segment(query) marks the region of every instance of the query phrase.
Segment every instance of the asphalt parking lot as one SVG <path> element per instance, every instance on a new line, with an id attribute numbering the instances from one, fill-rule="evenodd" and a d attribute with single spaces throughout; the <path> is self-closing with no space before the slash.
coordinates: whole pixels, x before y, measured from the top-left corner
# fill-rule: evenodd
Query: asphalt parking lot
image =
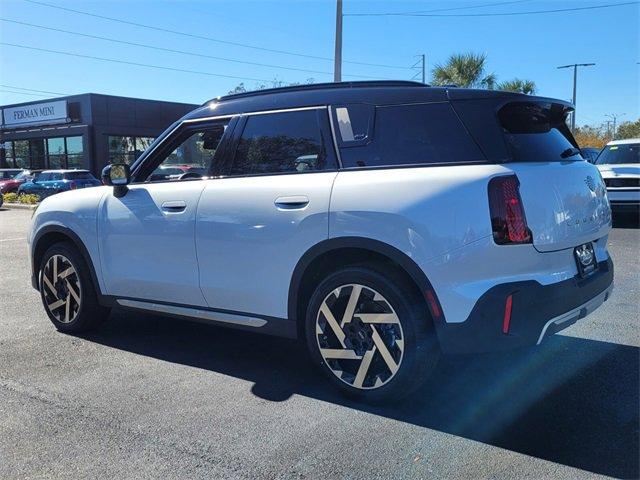
<path id="1" fill-rule="evenodd" d="M 600 475 L 627 478 L 639 478 L 640 231 L 629 224 L 613 230 L 609 244 L 616 267 L 614 295 L 602 308 L 534 351 L 507 354 L 444 358 L 424 388 L 401 404 L 381 407 L 354 403 L 337 395 L 311 367 L 296 342 L 151 316 L 115 311 L 100 331 L 80 338 L 57 333 L 43 312 L 37 292 L 30 287 L 25 239 L 31 211 L 0 209 L 0 478 L 362 478 L 592 478 Z"/>

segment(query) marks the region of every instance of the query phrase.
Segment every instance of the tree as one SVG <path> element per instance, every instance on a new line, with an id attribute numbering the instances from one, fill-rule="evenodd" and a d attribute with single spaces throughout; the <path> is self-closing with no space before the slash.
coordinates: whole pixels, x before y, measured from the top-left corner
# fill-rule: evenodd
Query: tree
<path id="1" fill-rule="evenodd" d="M 484 88 L 493 89 L 496 81 L 496 77 L 494 73 L 485 74 L 486 60 L 486 54 L 465 53 L 451 55 L 445 64 L 437 64 L 432 72 L 432 85 L 455 85 L 468 88 Z"/>
<path id="2" fill-rule="evenodd" d="M 622 123 L 618 126 L 616 135 L 616 139 L 640 138 L 640 118 L 634 122 L 628 121 Z"/>
<path id="3" fill-rule="evenodd" d="M 247 88 L 243 82 L 239 84 L 233 89 L 228 92 L 229 95 L 243 93 L 247 92 L 287 86 L 291 86 L 311 84 L 315 83 L 315 79 L 311 77 L 302 82 L 298 82 L 288 83 L 282 80 L 276 78 L 267 83 L 259 83 L 255 84 L 253 88 Z"/>
<path id="4" fill-rule="evenodd" d="M 607 134 L 606 129 L 602 127 L 597 127 L 586 125 L 577 127 L 574 133 L 574 137 L 580 147 L 589 147 L 602 148 L 611 139 Z"/>
<path id="5" fill-rule="evenodd" d="M 244 84 L 244 82 L 243 82 L 239 84 L 233 89 L 228 92 L 228 95 L 243 93 L 245 93 L 247 90 Z"/>
<path id="6" fill-rule="evenodd" d="M 525 80 L 517 78 L 508 81 L 500 82 L 497 87 L 498 90 L 521 93 L 529 95 L 533 95 L 536 91 L 536 87 L 535 82 L 529 80 Z"/>

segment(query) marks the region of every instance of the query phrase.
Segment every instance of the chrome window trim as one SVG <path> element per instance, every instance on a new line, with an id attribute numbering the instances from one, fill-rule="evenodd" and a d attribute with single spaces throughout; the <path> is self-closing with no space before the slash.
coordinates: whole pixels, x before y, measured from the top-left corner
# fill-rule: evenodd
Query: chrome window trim
<path id="1" fill-rule="evenodd" d="M 338 163 L 338 168 L 339 170 L 343 169 L 343 165 L 341 155 L 340 149 L 338 147 L 336 132 L 333 116 L 333 112 L 334 108 L 331 106 L 327 106 L 331 132 L 334 149 Z"/>

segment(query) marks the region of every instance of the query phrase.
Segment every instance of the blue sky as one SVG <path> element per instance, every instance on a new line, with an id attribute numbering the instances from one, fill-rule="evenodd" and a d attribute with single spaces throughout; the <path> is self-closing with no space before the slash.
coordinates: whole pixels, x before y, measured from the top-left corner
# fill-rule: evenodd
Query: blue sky
<path id="1" fill-rule="evenodd" d="M 640 6 L 636 4 L 610 8 L 538 15 L 479 17 L 344 17 L 344 60 L 403 67 L 391 68 L 344 63 L 344 80 L 366 77 L 409 79 L 415 72 L 407 68 L 416 62 L 416 55 L 426 53 L 428 70 L 455 52 L 479 52 L 488 55 L 488 69 L 503 80 L 517 77 L 535 80 L 540 95 L 570 99 L 572 92 L 572 70 L 556 70 L 557 65 L 592 62 L 598 65 L 579 70 L 577 124 L 599 124 L 606 120 L 605 114 L 626 114 L 621 120 L 636 120 L 640 115 Z M 260 50 L 150 30 L 18 0 L 0 0 L 0 18 L 206 55 L 307 70 L 303 72 L 223 61 L 112 43 L 0 21 L 0 42 L 126 61 L 252 79 L 300 82 L 312 77 L 317 81 L 332 81 L 332 61 Z M 54 5 L 236 43 L 332 59 L 334 46 L 335 1 L 327 1 L 150 1 L 79 1 L 37 0 Z M 241 82 L 253 87 L 257 81 L 154 69 L 0 45 L 0 105 L 54 97 L 25 89 L 72 94 L 90 92 L 193 103 L 199 103 L 225 93 Z M 479 5 L 504 3 L 496 0 L 420 1 L 371 2 L 344 0 L 344 12 L 401 12 L 446 9 L 438 14 L 463 14 L 530 11 L 571 8 L 618 3 L 625 0 L 523 0 L 485 7 Z"/>

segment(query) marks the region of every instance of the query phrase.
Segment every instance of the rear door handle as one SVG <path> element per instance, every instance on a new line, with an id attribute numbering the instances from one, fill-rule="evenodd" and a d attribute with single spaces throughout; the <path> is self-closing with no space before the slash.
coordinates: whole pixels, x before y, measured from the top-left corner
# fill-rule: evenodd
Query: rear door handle
<path id="1" fill-rule="evenodd" d="M 168 201 L 163 203 L 161 207 L 164 212 L 169 213 L 178 213 L 183 212 L 186 208 L 186 201 Z"/>
<path id="2" fill-rule="evenodd" d="M 306 207 L 309 203 L 308 197 L 304 196 L 283 196 L 275 199 L 274 203 L 277 208 L 283 210 L 287 210 L 302 209 Z"/>

